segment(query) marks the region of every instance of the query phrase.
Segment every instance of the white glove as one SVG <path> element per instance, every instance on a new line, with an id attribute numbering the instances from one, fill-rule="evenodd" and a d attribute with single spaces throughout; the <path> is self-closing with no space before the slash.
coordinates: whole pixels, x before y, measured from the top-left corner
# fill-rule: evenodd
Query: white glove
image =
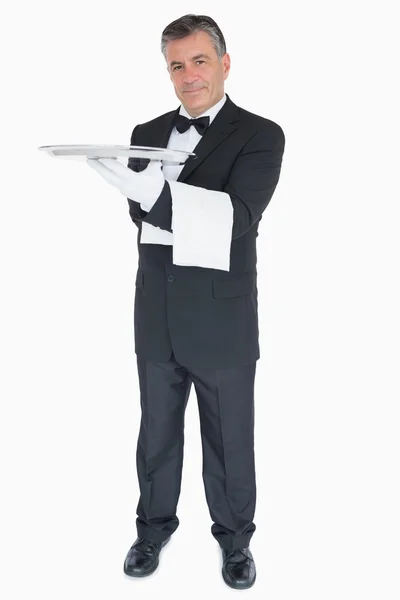
<path id="1" fill-rule="evenodd" d="M 113 158 L 87 158 L 88 165 L 98 172 L 107 182 L 114 186 L 126 197 L 140 203 L 142 209 L 149 212 L 160 195 L 165 183 L 165 179 L 162 170 L 162 162 L 159 160 L 151 160 L 146 169 L 138 173 L 119 162 Z"/>

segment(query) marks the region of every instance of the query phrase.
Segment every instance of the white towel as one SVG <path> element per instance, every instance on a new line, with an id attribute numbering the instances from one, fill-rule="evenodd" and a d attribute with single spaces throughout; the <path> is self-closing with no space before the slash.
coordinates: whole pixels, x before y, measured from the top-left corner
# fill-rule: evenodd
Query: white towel
<path id="1" fill-rule="evenodd" d="M 184 266 L 196 266 L 230 271 L 230 253 L 232 237 L 233 219 L 233 207 L 229 194 L 186 184 L 181 182 L 167 180 L 170 186 L 172 199 L 172 222 L 171 227 L 173 233 L 143 222 L 140 243 L 153 243 L 173 246 L 173 264 Z"/>

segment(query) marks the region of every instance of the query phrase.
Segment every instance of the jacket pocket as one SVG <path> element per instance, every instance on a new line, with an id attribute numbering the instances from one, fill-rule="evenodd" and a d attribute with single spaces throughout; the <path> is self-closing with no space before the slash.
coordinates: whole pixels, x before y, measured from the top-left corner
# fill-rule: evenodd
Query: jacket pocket
<path id="1" fill-rule="evenodd" d="M 255 289 L 255 273 L 245 273 L 236 277 L 232 277 L 223 279 L 213 279 L 213 296 L 216 298 L 224 298 L 241 296 L 253 293 Z"/>

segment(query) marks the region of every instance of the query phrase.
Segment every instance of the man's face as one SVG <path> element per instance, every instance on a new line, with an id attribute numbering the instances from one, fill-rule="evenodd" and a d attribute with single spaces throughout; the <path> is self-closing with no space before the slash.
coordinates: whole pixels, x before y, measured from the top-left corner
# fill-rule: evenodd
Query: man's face
<path id="1" fill-rule="evenodd" d="M 168 71 L 177 96 L 191 117 L 195 118 L 217 103 L 224 96 L 224 81 L 228 76 L 230 68 L 230 58 L 227 53 L 219 60 L 209 35 L 203 30 L 182 39 L 168 42 L 166 49 Z"/>

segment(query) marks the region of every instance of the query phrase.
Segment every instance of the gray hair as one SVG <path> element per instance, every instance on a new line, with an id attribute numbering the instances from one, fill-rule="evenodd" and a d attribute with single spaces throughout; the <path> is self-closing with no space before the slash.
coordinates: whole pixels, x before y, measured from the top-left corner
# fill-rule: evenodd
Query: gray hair
<path id="1" fill-rule="evenodd" d="M 170 23 L 162 32 L 161 45 L 161 51 L 167 61 L 166 50 L 167 42 L 184 38 L 200 31 L 205 31 L 211 38 L 215 50 L 220 61 L 226 51 L 226 45 L 224 37 L 218 25 L 211 17 L 204 15 L 187 14 Z"/>

